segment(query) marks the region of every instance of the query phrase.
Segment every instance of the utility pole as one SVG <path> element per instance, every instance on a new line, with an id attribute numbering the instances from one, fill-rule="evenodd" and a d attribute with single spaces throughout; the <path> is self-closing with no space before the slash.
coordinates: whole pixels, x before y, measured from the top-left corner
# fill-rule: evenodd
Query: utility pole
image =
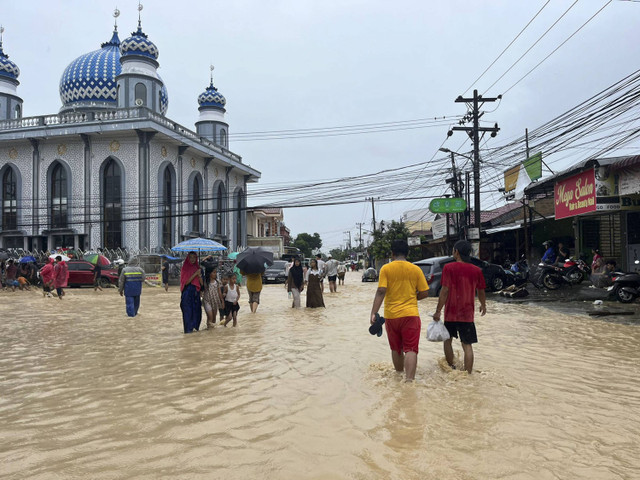
<path id="1" fill-rule="evenodd" d="M 375 235 L 376 229 L 375 208 L 374 202 L 374 198 L 372 197 L 369 199 L 371 200 L 372 208 L 373 226 L 372 230 Z"/>
<path id="2" fill-rule="evenodd" d="M 345 231 L 344 234 L 348 235 L 347 250 L 350 249 L 351 249 L 351 232 L 349 231 Z"/>
<path id="3" fill-rule="evenodd" d="M 359 240 L 360 250 L 362 250 L 362 229 L 363 223 L 356 223 L 356 226 L 359 227 Z"/>
<path id="4" fill-rule="evenodd" d="M 459 198 L 458 178 L 456 170 L 455 159 L 455 153 L 451 151 L 450 153 L 451 157 L 452 168 L 453 188 L 455 198 Z M 456 212 L 455 217 L 456 229 L 456 233 L 459 237 L 460 233 L 460 214 Z M 448 229 L 447 233 L 448 235 Z M 448 228 L 448 224 L 447 227 Z"/>
<path id="5" fill-rule="evenodd" d="M 492 127 L 480 127 L 479 124 L 480 117 L 484 114 L 479 112 L 479 108 L 486 102 L 494 102 L 502 98 L 501 94 L 495 98 L 485 98 L 478 94 L 477 88 L 474 92 L 473 98 L 464 98 L 460 96 L 454 101 L 457 103 L 473 103 L 472 111 L 473 127 L 453 127 L 449 134 L 452 135 L 453 131 L 465 131 L 472 139 L 474 148 L 473 153 L 474 200 L 474 227 L 480 231 L 481 222 L 480 207 L 480 156 L 479 152 L 480 148 L 480 141 L 479 132 L 490 132 L 494 138 L 499 130 L 497 123 Z"/>

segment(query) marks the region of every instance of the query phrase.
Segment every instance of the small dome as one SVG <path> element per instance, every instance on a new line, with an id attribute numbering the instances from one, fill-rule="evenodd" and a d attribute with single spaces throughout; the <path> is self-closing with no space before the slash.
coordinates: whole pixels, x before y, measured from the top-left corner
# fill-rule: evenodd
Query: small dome
<path id="1" fill-rule="evenodd" d="M 2 46 L 2 42 L 0 40 L 0 77 L 4 77 L 16 81 L 20 73 L 20 71 L 17 65 L 9 59 L 9 56 L 4 53 Z"/>
<path id="2" fill-rule="evenodd" d="M 163 82 L 163 84 L 159 95 L 161 115 L 166 115 L 166 114 L 168 107 L 168 92 Z"/>
<path id="3" fill-rule="evenodd" d="M 226 99 L 212 83 L 207 87 L 205 91 L 198 96 L 198 102 L 201 107 L 215 107 L 223 109 L 226 104 Z"/>
<path id="4" fill-rule="evenodd" d="M 120 47 L 120 51 L 123 58 L 132 55 L 142 56 L 156 60 L 158 59 L 159 53 L 158 49 L 155 44 L 148 39 L 148 35 L 142 32 L 140 21 L 139 23 L 137 31 L 132 33 L 132 36 L 122 41 Z"/>
<path id="5" fill-rule="evenodd" d="M 117 86 L 115 78 L 121 71 L 119 46 L 120 40 L 115 29 L 111 40 L 102 44 L 100 49 L 83 55 L 74 60 L 65 69 L 60 80 L 59 91 L 62 102 L 65 107 L 88 102 L 102 102 L 115 107 L 117 102 Z"/>

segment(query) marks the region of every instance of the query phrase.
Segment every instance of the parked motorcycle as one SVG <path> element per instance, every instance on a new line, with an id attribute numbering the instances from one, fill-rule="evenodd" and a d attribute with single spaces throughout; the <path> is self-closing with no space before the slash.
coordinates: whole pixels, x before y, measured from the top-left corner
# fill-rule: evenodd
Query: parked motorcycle
<path id="1" fill-rule="evenodd" d="M 568 277 L 567 278 L 565 268 L 542 262 L 538 264 L 538 283 L 541 284 L 535 286 L 543 286 L 549 290 L 555 290 L 559 288 L 564 284 L 573 285 L 572 281 Z"/>
<path id="2" fill-rule="evenodd" d="M 636 272 L 628 273 L 615 272 L 612 277 L 613 283 L 608 289 L 608 290 L 612 296 L 622 303 L 630 303 L 640 296 L 640 273 Z M 640 263 L 637 259 L 636 264 Z"/>
<path id="3" fill-rule="evenodd" d="M 587 264 L 582 258 L 575 260 L 572 258 L 567 258 L 564 263 L 562 267 L 564 271 L 564 275 L 571 285 L 579 284 L 583 281 L 589 277 L 591 269 Z"/>
<path id="4" fill-rule="evenodd" d="M 507 285 L 515 285 L 517 288 L 527 283 L 529 278 L 530 270 L 528 264 L 524 255 L 517 262 L 510 266 L 510 268 L 505 270 L 507 277 L 506 281 Z"/>

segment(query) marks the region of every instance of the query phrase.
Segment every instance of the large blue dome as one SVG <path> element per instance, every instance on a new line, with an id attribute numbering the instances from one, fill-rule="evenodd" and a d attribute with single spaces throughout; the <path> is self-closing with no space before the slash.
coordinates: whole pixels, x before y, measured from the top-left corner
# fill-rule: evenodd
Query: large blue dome
<path id="1" fill-rule="evenodd" d="M 141 24 L 139 22 L 137 31 L 132 33 L 131 37 L 125 39 L 120 45 L 120 49 L 122 56 L 137 55 L 150 58 L 154 60 L 157 60 L 159 53 L 157 46 L 149 40 L 147 34 L 144 33 L 141 28 Z"/>
<path id="2" fill-rule="evenodd" d="M 120 40 L 115 30 L 111 40 L 102 44 L 102 48 L 83 55 L 74 60 L 65 69 L 60 80 L 59 91 L 62 102 L 65 107 L 87 105 L 92 102 L 115 107 L 117 103 L 117 88 L 115 77 L 121 72 L 120 57 Z"/>
<path id="3" fill-rule="evenodd" d="M 2 47 L 2 43 L 0 40 L 0 76 L 16 81 L 20 73 L 20 71 L 16 64 L 9 59 L 8 55 L 5 54 Z"/>
<path id="4" fill-rule="evenodd" d="M 201 107 L 211 107 L 224 108 L 226 104 L 226 99 L 212 83 L 207 87 L 205 91 L 198 96 L 198 102 Z"/>
<path id="5" fill-rule="evenodd" d="M 121 72 L 121 44 L 116 30 L 114 31 L 111 40 L 102 44 L 101 49 L 82 55 L 70 63 L 64 71 L 60 81 L 60 96 L 64 107 L 72 107 L 76 106 L 117 108 L 117 85 L 116 78 Z M 160 92 L 160 101 L 161 113 L 165 116 L 168 106 L 168 93 L 164 83 Z"/>

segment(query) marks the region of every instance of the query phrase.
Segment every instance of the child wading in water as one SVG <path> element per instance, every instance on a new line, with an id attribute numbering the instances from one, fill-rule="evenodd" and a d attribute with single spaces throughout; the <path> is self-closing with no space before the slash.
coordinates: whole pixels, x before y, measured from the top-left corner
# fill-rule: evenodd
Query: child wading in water
<path id="1" fill-rule="evenodd" d="M 207 279 L 207 284 L 204 290 L 203 295 L 204 307 L 207 317 L 207 327 L 212 328 L 215 324 L 218 311 L 219 309 L 221 313 L 221 323 L 223 320 L 224 302 L 221 291 L 220 285 L 217 279 L 217 268 L 214 268 L 210 273 Z"/>
<path id="2" fill-rule="evenodd" d="M 233 327 L 237 326 L 237 313 L 240 307 L 239 306 L 240 291 L 236 284 L 236 279 L 235 275 L 228 276 L 228 283 L 224 288 L 226 319 L 223 325 L 226 326 L 230 320 L 233 320 Z"/>

